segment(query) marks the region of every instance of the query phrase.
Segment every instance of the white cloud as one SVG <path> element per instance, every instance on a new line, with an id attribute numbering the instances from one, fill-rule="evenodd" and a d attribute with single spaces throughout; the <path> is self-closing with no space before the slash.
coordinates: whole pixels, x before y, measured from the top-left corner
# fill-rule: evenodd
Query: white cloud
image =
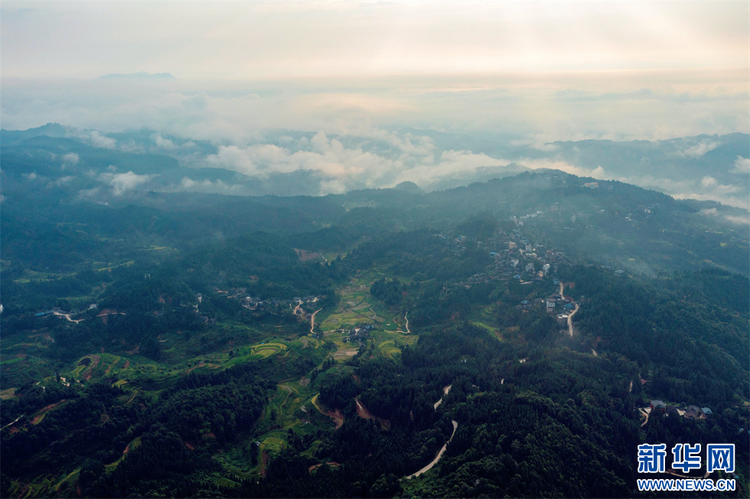
<path id="1" fill-rule="evenodd" d="M 66 165 L 75 165 L 79 163 L 80 159 L 78 154 L 74 152 L 73 152 L 65 154 L 62 158 L 63 164 Z"/>
<path id="2" fill-rule="evenodd" d="M 393 184 L 405 181 L 412 181 L 420 185 L 427 185 L 437 181 L 444 177 L 450 177 L 457 174 L 472 172 L 482 167 L 507 166 L 509 162 L 505 160 L 493 158 L 484 154 L 476 154 L 469 151 L 455 151 L 451 150 L 442 152 L 435 161 L 427 159 L 423 162 L 411 168 L 399 172 Z"/>
<path id="3" fill-rule="evenodd" d="M 679 152 L 680 155 L 685 157 L 696 158 L 702 156 L 708 152 L 713 150 L 719 145 L 718 142 L 712 141 L 707 142 L 701 142 L 684 150 Z"/>
<path id="4" fill-rule="evenodd" d="M 589 177 L 595 178 L 601 180 L 605 180 L 609 179 L 601 165 L 594 169 L 589 169 L 571 164 L 562 160 L 548 159 L 542 159 L 520 158 L 517 162 L 530 169 L 552 169 L 561 171 L 578 176 Z"/>
<path id="5" fill-rule="evenodd" d="M 715 208 L 709 208 L 711 209 L 706 208 L 701 210 L 700 213 L 707 216 L 718 216 L 718 210 Z"/>
<path id="6" fill-rule="evenodd" d="M 708 209 L 703 209 L 699 212 L 705 216 L 716 217 L 720 217 L 731 223 L 739 225 L 750 225 L 750 217 L 747 216 L 733 215 L 721 213 L 715 208 Z"/>
<path id="7" fill-rule="evenodd" d="M 218 153 L 207 157 L 209 165 L 231 169 L 247 175 L 256 175 L 265 176 L 271 173 L 287 173 L 299 170 L 310 170 L 319 172 L 331 177 L 353 177 L 368 174 L 375 178 L 393 170 L 402 164 L 398 161 L 385 158 L 358 148 L 346 148 L 338 139 L 330 139 L 322 132 L 318 132 L 309 142 L 309 150 L 292 151 L 272 144 L 261 144 L 244 147 L 233 145 L 219 147 Z"/>
<path id="8" fill-rule="evenodd" d="M 704 193 L 688 191 L 684 192 L 670 193 L 670 195 L 676 199 L 693 199 L 701 201 L 714 201 L 729 206 L 745 209 L 750 209 L 750 201 L 745 197 L 731 196 L 721 192 L 714 192 Z"/>
<path id="9" fill-rule="evenodd" d="M 732 171 L 738 173 L 750 173 L 750 159 L 738 156 L 734 163 L 734 167 Z"/>
<path id="10" fill-rule="evenodd" d="M 169 150 L 175 149 L 177 147 L 174 142 L 167 138 L 162 137 L 162 135 L 158 133 L 152 134 L 152 138 L 157 147 L 164 149 Z"/>
<path id="11" fill-rule="evenodd" d="M 239 185 L 227 184 L 221 180 L 213 181 L 208 180 L 198 181 L 193 180 L 187 177 L 184 177 L 179 184 L 179 190 L 184 190 L 194 192 L 203 192 L 227 194 L 238 194 L 241 190 L 243 186 Z"/>
<path id="12" fill-rule="evenodd" d="M 158 175 L 138 175 L 131 171 L 119 174 L 107 173 L 100 174 L 98 178 L 99 181 L 108 185 L 112 188 L 112 191 L 115 196 L 121 196 L 127 192 L 136 188 L 146 183 L 156 177 Z"/>
<path id="13" fill-rule="evenodd" d="M 750 217 L 746 217 L 730 215 L 723 215 L 726 220 L 739 225 L 750 225 Z"/>
<path id="14" fill-rule="evenodd" d="M 716 186 L 717 182 L 715 178 L 708 176 L 704 176 L 701 181 L 701 185 L 704 187 L 709 187 Z"/>
<path id="15" fill-rule="evenodd" d="M 91 131 L 89 134 L 88 139 L 91 144 L 96 147 L 111 149 L 115 148 L 117 144 L 116 140 L 105 136 L 101 134 L 97 131 Z"/>
<path id="16" fill-rule="evenodd" d="M 438 153 L 430 138 L 381 130 L 369 125 L 350 129 L 354 136 L 338 138 L 330 137 L 320 130 L 311 139 L 303 138 L 296 143 L 297 150 L 272 144 L 258 144 L 246 146 L 228 145 L 218 146 L 218 153 L 206 156 L 206 163 L 202 165 L 225 168 L 247 175 L 265 177 L 273 173 L 288 173 L 300 170 L 315 171 L 324 177 L 320 185 L 321 193 L 340 192 L 354 188 L 385 187 L 407 180 L 426 185 L 446 176 L 473 171 L 483 167 L 506 166 L 508 161 L 469 151 L 449 150 Z M 370 141 L 385 143 L 388 147 L 381 153 L 376 153 L 363 148 Z M 353 138 L 361 144 L 346 147 L 343 142 Z"/>
<path id="17" fill-rule="evenodd" d="M 592 170 L 589 176 L 599 179 L 605 179 L 607 178 L 603 167 L 599 166 L 598 167 Z"/>
<path id="18" fill-rule="evenodd" d="M 73 176 L 65 176 L 57 179 L 54 183 L 55 185 L 59 186 L 63 186 L 68 183 L 75 179 L 75 177 Z"/>

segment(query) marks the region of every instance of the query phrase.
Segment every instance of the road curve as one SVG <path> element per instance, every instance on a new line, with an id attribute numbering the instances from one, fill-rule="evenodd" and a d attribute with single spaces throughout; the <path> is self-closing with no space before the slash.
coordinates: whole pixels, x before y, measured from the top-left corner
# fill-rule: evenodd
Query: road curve
<path id="1" fill-rule="evenodd" d="M 579 310 L 579 306 L 576 302 L 575 307 L 575 309 L 568 315 L 567 322 L 570 336 L 572 337 L 574 332 L 574 330 L 572 320 L 573 315 Z"/>
<path id="2" fill-rule="evenodd" d="M 458 423 L 454 419 L 452 422 L 454 428 L 450 438 L 444 445 L 438 453 L 434 460 L 426 466 L 413 474 L 404 478 L 411 479 L 412 477 L 416 477 L 428 471 L 434 467 L 439 461 L 446 450 L 448 445 L 452 440 L 458 427 Z"/>

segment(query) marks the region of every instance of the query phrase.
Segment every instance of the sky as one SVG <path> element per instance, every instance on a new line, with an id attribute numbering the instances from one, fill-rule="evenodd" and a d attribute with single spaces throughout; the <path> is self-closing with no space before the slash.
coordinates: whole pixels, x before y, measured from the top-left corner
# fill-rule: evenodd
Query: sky
<path id="1" fill-rule="evenodd" d="M 532 2 L 420 1 L 126 2 L 7 2 L 2 2 L 2 126 L 7 129 L 24 129 L 52 122 L 109 132 L 146 128 L 187 138 L 212 141 L 231 151 L 257 147 L 269 130 L 295 130 L 334 136 L 392 136 L 403 145 L 410 140 L 404 133 L 425 130 L 494 138 L 509 144 L 544 148 L 549 142 L 586 139 L 649 140 L 750 131 L 748 88 L 748 2 Z M 449 161 L 491 165 L 504 162 L 482 151 L 458 147 Z M 141 78 L 100 79 L 105 74 L 170 73 L 174 79 Z M 344 148 L 335 161 L 344 162 L 358 151 Z M 298 152 L 289 147 L 286 157 Z"/>

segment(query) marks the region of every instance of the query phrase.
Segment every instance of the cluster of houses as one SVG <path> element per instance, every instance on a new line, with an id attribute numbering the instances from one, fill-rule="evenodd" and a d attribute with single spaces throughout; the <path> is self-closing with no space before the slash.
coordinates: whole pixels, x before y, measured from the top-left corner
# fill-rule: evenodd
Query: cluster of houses
<path id="1" fill-rule="evenodd" d="M 652 411 L 659 411 L 664 412 L 667 416 L 682 417 L 695 420 L 700 419 L 705 419 L 713 413 L 708 407 L 700 407 L 693 405 L 689 405 L 686 409 L 681 409 L 673 405 L 668 405 L 660 400 L 651 400 L 650 405 Z"/>
<path id="2" fill-rule="evenodd" d="M 535 281 L 541 281 L 553 271 L 553 267 L 562 262 L 565 256 L 562 252 L 550 249 L 546 250 L 539 245 L 534 245 L 521 234 L 519 230 L 515 229 L 509 232 L 499 231 L 490 239 L 483 241 L 476 241 L 477 246 L 487 250 L 494 263 L 484 272 L 476 274 L 467 279 L 456 284 L 468 288 L 474 285 L 496 280 L 503 280 L 516 279 L 523 283 Z M 439 238 L 451 244 L 454 254 L 460 254 L 465 251 L 468 238 L 463 235 L 459 235 L 454 238 L 450 238 L 444 234 L 436 234 Z M 538 216 L 538 213 L 527 216 Z"/>
<path id="3" fill-rule="evenodd" d="M 376 327 L 372 324 L 364 324 L 357 326 L 350 329 L 345 328 L 341 328 L 336 331 L 343 335 L 343 342 L 357 342 L 361 344 L 369 338 L 370 334 Z"/>
<path id="4" fill-rule="evenodd" d="M 573 311 L 575 307 L 575 302 L 571 299 L 556 293 L 545 299 L 523 300 L 516 305 L 516 309 L 523 310 L 534 308 L 544 307 L 547 313 L 556 315 L 556 319 L 560 325 L 566 325 L 569 313 Z M 559 286 L 559 279 L 554 279 L 554 284 Z"/>
<path id="5" fill-rule="evenodd" d="M 262 310 L 275 309 L 281 307 L 295 307 L 302 304 L 317 302 L 319 297 L 315 296 L 299 297 L 295 297 L 290 300 L 270 299 L 266 299 L 264 300 L 258 297 L 245 296 L 242 300 L 242 306 L 250 310 Z"/>
<path id="6" fill-rule="evenodd" d="M 474 275 L 463 281 L 458 282 L 453 285 L 458 286 L 462 286 L 469 290 L 474 285 L 487 283 L 492 280 L 496 280 L 499 278 L 496 276 L 492 276 L 485 273 L 478 273 Z"/>
<path id="7" fill-rule="evenodd" d="M 51 315 L 55 315 L 61 317 L 69 317 L 74 316 L 82 314 L 87 311 L 94 310 L 98 308 L 97 304 L 94 303 L 89 305 L 85 308 L 77 311 L 67 312 L 63 310 L 59 307 L 54 307 L 51 309 L 46 310 L 35 313 L 35 317 L 43 317 Z"/>
<path id="8" fill-rule="evenodd" d="M 35 317 L 43 317 L 49 315 L 58 314 L 62 314 L 67 313 L 62 311 L 60 307 L 55 307 L 52 309 L 43 311 L 35 313 Z"/>

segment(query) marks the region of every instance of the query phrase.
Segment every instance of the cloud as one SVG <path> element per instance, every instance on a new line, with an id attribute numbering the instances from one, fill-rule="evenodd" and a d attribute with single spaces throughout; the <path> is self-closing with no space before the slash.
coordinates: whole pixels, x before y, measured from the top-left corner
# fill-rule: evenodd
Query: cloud
<path id="1" fill-rule="evenodd" d="M 99 175 L 98 180 L 112 188 L 112 193 L 116 196 L 121 196 L 127 192 L 136 188 L 148 182 L 158 175 L 139 175 L 129 170 L 127 173 L 116 174 L 112 173 L 103 173 Z"/>
<path id="2" fill-rule="evenodd" d="M 177 147 L 174 142 L 169 139 L 162 137 L 162 135 L 158 133 L 152 134 L 152 138 L 157 147 L 168 150 L 176 149 Z"/>
<path id="3" fill-rule="evenodd" d="M 530 169 L 552 169 L 561 171 L 578 176 L 595 178 L 601 180 L 607 180 L 613 178 L 605 173 L 604 169 L 600 166 L 593 169 L 577 166 L 561 160 L 542 158 L 544 159 L 520 158 L 517 162 Z"/>
<path id="4" fill-rule="evenodd" d="M 222 194 L 240 194 L 243 187 L 240 185 L 228 184 L 220 180 L 214 181 L 206 180 L 196 181 L 184 176 L 176 190 L 181 190 L 193 192 L 219 193 Z"/>
<path id="5" fill-rule="evenodd" d="M 54 181 L 54 185 L 59 186 L 63 186 L 75 179 L 75 177 L 73 176 L 63 176 Z"/>
<path id="6" fill-rule="evenodd" d="M 747 197 L 726 195 L 720 191 L 716 192 L 703 193 L 691 191 L 684 192 L 670 193 L 671 196 L 676 199 L 692 199 L 702 201 L 711 201 L 718 202 L 724 205 L 745 209 L 750 209 L 750 201 Z"/>
<path id="7" fill-rule="evenodd" d="M 455 175 L 469 173 L 484 167 L 501 166 L 506 166 L 510 163 L 506 160 L 493 158 L 484 154 L 476 154 L 469 151 L 459 151 L 449 150 L 441 153 L 435 161 L 427 160 L 411 168 L 399 172 L 394 181 L 393 185 L 405 181 L 412 181 L 423 186 L 427 186 L 438 181 L 442 178 L 449 178 Z"/>
<path id="8" fill-rule="evenodd" d="M 746 209 L 750 208 L 750 199 L 742 195 L 745 187 L 738 185 L 731 185 L 721 184 L 714 177 L 704 176 L 700 181 L 688 179 L 682 180 L 675 180 L 667 178 L 660 178 L 647 175 L 636 177 L 621 177 L 616 180 L 642 187 L 659 190 L 668 194 L 677 199 L 694 199 L 704 201 L 714 201 L 726 205 Z"/>
<path id="9" fill-rule="evenodd" d="M 750 217 L 737 216 L 731 215 L 724 215 L 724 217 L 727 221 L 740 225 L 750 225 Z"/>
<path id="10" fill-rule="evenodd" d="M 750 159 L 738 156 L 734 163 L 734 168 L 730 171 L 737 173 L 746 173 L 744 174 L 750 173 Z"/>
<path id="11" fill-rule="evenodd" d="M 93 146 L 102 148 L 113 149 L 117 146 L 116 140 L 103 135 L 97 131 L 90 131 L 87 138 L 84 135 L 83 139 L 88 138 L 88 140 Z"/>
<path id="12" fill-rule="evenodd" d="M 303 137 L 294 144 L 284 147 L 274 144 L 264 143 L 245 146 L 231 145 L 219 145 L 217 153 L 206 156 L 204 162 L 194 165 L 225 168 L 247 175 L 265 178 L 273 174 L 286 174 L 300 170 L 316 172 L 322 179 L 320 185 L 321 193 L 338 192 L 359 188 L 387 187 L 409 179 L 424 186 L 448 176 L 475 171 L 479 168 L 508 165 L 508 161 L 464 150 L 438 151 L 431 139 L 407 133 L 403 134 L 378 129 L 369 125 L 348 129 L 354 136 L 330 137 L 321 130 L 309 138 Z"/>
<path id="13" fill-rule="evenodd" d="M 715 141 L 710 141 L 708 142 L 701 142 L 684 150 L 678 152 L 678 154 L 685 157 L 696 158 L 702 156 L 708 152 L 713 150 L 720 145 Z"/>
<path id="14" fill-rule="evenodd" d="M 715 217 L 719 217 L 731 223 L 738 225 L 750 225 L 750 216 L 732 215 L 721 212 L 715 208 L 711 208 L 709 209 L 702 209 L 699 213 L 705 216 Z"/>
<path id="15" fill-rule="evenodd" d="M 76 165 L 79 163 L 80 159 L 78 154 L 74 152 L 73 152 L 65 154 L 62 158 L 62 160 L 64 165 Z"/>

